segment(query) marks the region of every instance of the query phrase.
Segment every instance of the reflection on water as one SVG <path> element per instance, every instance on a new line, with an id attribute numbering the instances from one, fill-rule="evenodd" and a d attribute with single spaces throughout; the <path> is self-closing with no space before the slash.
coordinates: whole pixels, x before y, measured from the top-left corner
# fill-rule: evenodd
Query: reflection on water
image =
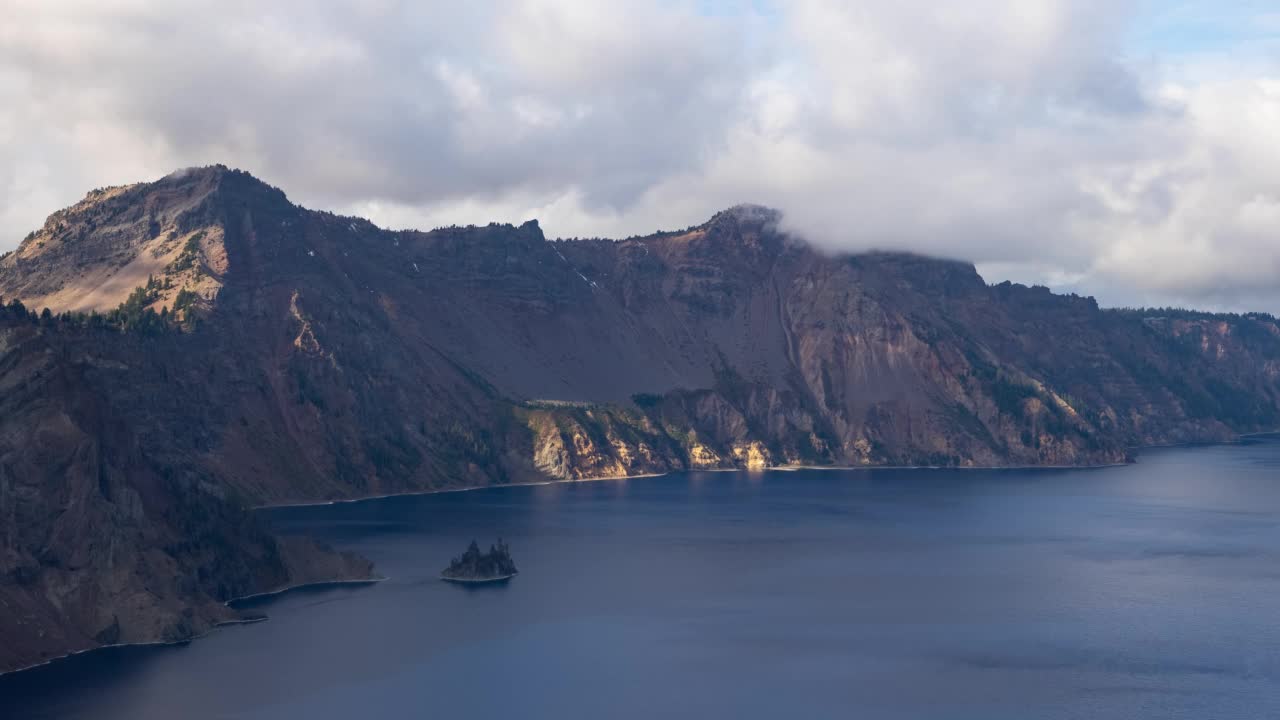
<path id="1" fill-rule="evenodd" d="M 1242 445 L 1160 450 L 1145 454 L 1138 465 L 1095 470 L 983 471 L 908 470 L 699 473 L 646 479 L 522 487 L 269 512 L 281 530 L 315 535 L 373 558 L 389 581 L 373 586 L 308 589 L 251 602 L 270 622 L 225 629 L 185 647 L 111 649 L 0 680 L 0 715 L 6 718 L 211 719 L 490 717 L 974 718 L 1259 718 L 1280 716 L 1280 625 L 1274 621 L 1280 571 L 1280 441 L 1258 440 Z M 473 538 L 487 544 L 499 535 L 507 539 L 522 574 L 503 586 L 460 586 L 438 581 L 437 572 Z"/>

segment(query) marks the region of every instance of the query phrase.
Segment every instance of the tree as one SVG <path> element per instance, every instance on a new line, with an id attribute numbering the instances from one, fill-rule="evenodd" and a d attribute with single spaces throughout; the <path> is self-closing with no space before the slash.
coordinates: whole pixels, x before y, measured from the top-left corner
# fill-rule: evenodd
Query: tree
<path id="1" fill-rule="evenodd" d="M 159 315 L 148 306 L 154 301 L 153 291 L 144 286 L 140 286 L 133 291 L 126 300 L 110 313 L 108 319 L 112 325 L 116 325 L 124 330 L 136 330 L 144 334 L 156 334 L 164 329 Z"/>
<path id="2" fill-rule="evenodd" d="M 199 296 L 196 292 L 183 288 L 175 297 L 173 310 L 175 315 L 181 310 L 183 322 L 189 325 L 194 325 L 196 318 L 196 306 Z"/>

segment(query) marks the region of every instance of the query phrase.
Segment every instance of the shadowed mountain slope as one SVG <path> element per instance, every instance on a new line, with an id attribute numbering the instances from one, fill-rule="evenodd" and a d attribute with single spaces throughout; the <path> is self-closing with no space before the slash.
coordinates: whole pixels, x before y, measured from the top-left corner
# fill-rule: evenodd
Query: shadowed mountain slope
<path id="1" fill-rule="evenodd" d="M 0 617 L 0 639 L 21 638 L 0 669 L 109 641 L 183 637 L 227 617 L 216 601 L 310 577 L 368 575 L 360 561 L 274 538 L 259 528 L 244 506 L 541 480 L 590 478 L 684 469 L 802 464 L 1059 465 L 1122 462 L 1133 445 L 1225 438 L 1280 426 L 1280 328 L 1271 317 L 1105 311 L 1092 300 L 1009 284 L 988 287 L 969 264 L 885 252 L 832 258 L 777 230 L 777 213 L 750 205 L 726 210 L 695 229 L 626 240 L 547 241 L 537 223 L 391 232 L 363 220 L 297 208 L 282 193 L 242 172 L 214 167 L 184 171 L 152 183 L 97 191 L 51 219 L 0 263 L 0 295 L 24 302 L 0 314 L 0 541 L 0 599 L 17 611 Z M 92 596 L 93 583 L 116 589 Z"/>

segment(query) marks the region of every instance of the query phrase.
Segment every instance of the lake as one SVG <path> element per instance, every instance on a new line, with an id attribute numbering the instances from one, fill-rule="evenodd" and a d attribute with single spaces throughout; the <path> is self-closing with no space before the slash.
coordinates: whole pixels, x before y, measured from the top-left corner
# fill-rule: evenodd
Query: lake
<path id="1" fill-rule="evenodd" d="M 303 589 L 258 602 L 269 622 L 229 627 L 186 646 L 102 650 L 0 680 L 0 714 L 3 718 L 324 720 L 340 718 L 935 718 L 985 720 L 1280 717 L 1280 440 L 1254 438 L 1241 444 L 1145 451 L 1131 466 L 1083 470 L 861 470 L 689 473 L 653 478 L 491 489 L 265 512 L 282 531 L 311 534 L 372 558 L 388 580 L 374 586 Z M 486 545 L 500 535 L 508 541 L 522 574 L 504 586 L 471 588 L 440 582 L 436 574 L 474 538 Z"/>

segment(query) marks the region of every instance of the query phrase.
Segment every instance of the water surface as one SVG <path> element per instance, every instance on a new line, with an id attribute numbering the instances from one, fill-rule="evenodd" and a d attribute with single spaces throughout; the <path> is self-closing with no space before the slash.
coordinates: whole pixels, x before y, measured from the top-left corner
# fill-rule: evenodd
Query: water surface
<path id="1" fill-rule="evenodd" d="M 370 557 L 391 580 L 372 587 L 301 590 L 257 603 L 270 622 L 227 628 L 187 646 L 95 652 L 0 681 L 0 717 L 146 720 L 150 719 L 523 718 L 960 718 L 978 720 L 1280 717 L 1280 440 L 1254 440 L 1244 444 L 1149 451 L 1132 466 L 1090 470 L 912 470 L 695 473 L 643 479 L 497 489 L 268 512 L 283 531 L 312 534 Z M 467 588 L 437 581 L 437 572 L 474 537 L 486 542 L 503 535 L 523 573 L 504 587 Z"/>

